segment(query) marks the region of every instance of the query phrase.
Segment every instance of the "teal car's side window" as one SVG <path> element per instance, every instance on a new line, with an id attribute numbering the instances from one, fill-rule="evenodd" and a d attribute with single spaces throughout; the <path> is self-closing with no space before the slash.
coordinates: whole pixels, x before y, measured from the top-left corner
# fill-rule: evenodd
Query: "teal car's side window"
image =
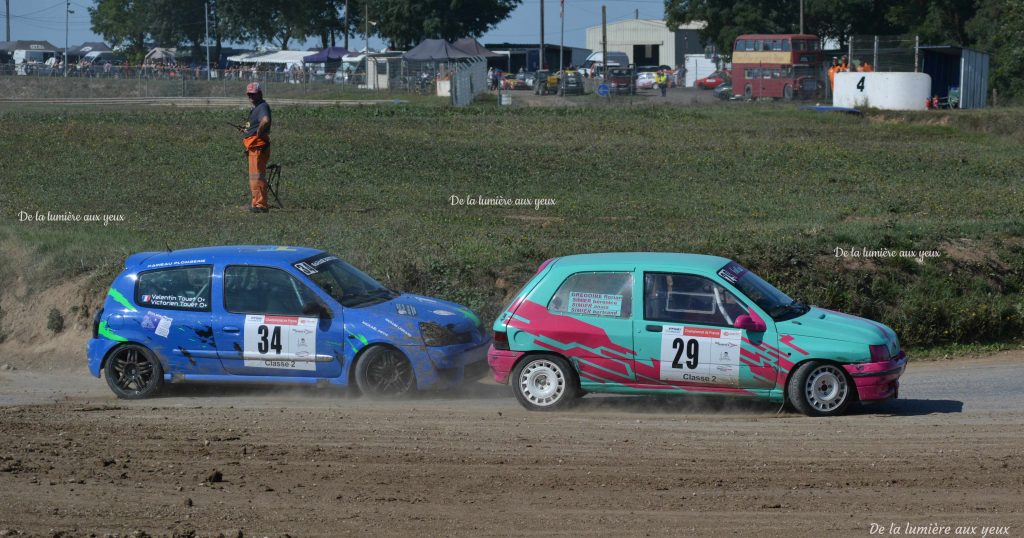
<path id="1" fill-rule="evenodd" d="M 644 273 L 644 316 L 646 320 L 676 323 L 725 326 L 731 327 L 738 316 L 746 313 L 747 307 L 722 286 L 707 278 L 689 274 L 667 273 Z"/>
<path id="2" fill-rule="evenodd" d="M 624 272 L 583 272 L 571 275 L 562 284 L 552 297 L 548 304 L 549 311 L 557 313 L 590 316 L 629 319 L 632 313 L 632 292 L 633 280 L 632 273 Z"/>
<path id="3" fill-rule="evenodd" d="M 259 266 L 228 266 L 224 273 L 224 294 L 225 308 L 228 312 L 243 314 L 263 314 L 293 316 L 303 316 L 310 305 L 316 303 L 316 297 L 311 290 L 295 278 L 284 271 L 276 268 Z"/>
<path id="4" fill-rule="evenodd" d="M 211 300 L 211 284 L 212 266 L 193 266 L 177 268 L 160 269 L 139 273 L 135 291 L 135 303 L 141 306 L 159 309 L 180 310 L 209 312 Z"/>

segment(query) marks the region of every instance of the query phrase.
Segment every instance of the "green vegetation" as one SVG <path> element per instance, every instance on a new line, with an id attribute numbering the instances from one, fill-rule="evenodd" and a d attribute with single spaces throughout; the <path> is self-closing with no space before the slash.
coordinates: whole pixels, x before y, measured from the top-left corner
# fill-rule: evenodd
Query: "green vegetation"
<path id="1" fill-rule="evenodd" d="M 34 288 L 77 275 L 93 273 L 96 302 L 126 256 L 135 251 L 235 243 L 309 245 L 333 251 L 395 288 L 440 296 L 467 304 L 489 320 L 545 258 L 580 252 L 634 250 L 712 253 L 735 258 L 791 294 L 820 305 L 878 319 L 894 327 L 908 346 L 1011 342 L 1024 332 L 1024 206 L 1021 202 L 1022 110 L 879 115 L 861 118 L 756 106 L 512 109 L 388 105 L 375 107 L 276 108 L 272 162 L 284 164 L 284 210 L 256 216 L 241 211 L 249 196 L 240 141 L 224 121 L 238 121 L 238 110 L 0 111 L 4 217 L 0 240 L 9 253 L 0 268 L 3 280 L 20 275 Z M 543 208 L 452 206 L 451 197 L 553 198 L 557 205 Z M 97 223 L 18 222 L 20 213 L 124 214 L 124 222 Z M 835 249 L 939 251 L 938 257 L 835 257 Z"/>

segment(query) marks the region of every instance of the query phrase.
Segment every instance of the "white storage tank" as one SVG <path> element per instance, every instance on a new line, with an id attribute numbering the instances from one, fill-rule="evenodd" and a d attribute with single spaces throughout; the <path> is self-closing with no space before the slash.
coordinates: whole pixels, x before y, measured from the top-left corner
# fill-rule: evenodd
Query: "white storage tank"
<path id="1" fill-rule="evenodd" d="M 838 107 L 869 107 L 887 110 L 926 110 L 926 102 L 931 96 L 931 77 L 926 73 L 903 72 L 841 72 L 835 74 L 835 88 L 833 104 Z"/>

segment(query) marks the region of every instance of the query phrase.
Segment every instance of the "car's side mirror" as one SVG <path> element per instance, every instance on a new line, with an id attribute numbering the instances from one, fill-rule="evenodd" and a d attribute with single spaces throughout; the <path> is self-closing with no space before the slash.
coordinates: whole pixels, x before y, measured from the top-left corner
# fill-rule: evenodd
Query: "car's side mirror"
<path id="1" fill-rule="evenodd" d="M 764 321 L 751 309 L 749 309 L 747 314 L 738 315 L 734 323 L 734 327 L 738 329 L 754 332 L 762 332 L 766 331 L 767 327 Z"/>

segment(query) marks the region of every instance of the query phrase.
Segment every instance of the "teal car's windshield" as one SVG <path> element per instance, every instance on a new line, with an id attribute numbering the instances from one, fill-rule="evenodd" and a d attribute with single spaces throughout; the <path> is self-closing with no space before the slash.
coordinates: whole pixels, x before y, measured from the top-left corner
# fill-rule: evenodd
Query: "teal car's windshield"
<path id="1" fill-rule="evenodd" d="M 806 313 L 809 309 L 808 305 L 793 299 L 764 280 L 735 262 L 730 262 L 719 270 L 717 274 L 722 278 L 732 284 L 776 321 L 784 321 L 798 317 Z"/>
<path id="2" fill-rule="evenodd" d="M 390 300 L 399 294 L 387 288 L 349 264 L 332 255 L 326 253 L 322 253 L 293 264 L 295 268 L 307 276 L 325 292 L 345 307 L 364 306 Z"/>

